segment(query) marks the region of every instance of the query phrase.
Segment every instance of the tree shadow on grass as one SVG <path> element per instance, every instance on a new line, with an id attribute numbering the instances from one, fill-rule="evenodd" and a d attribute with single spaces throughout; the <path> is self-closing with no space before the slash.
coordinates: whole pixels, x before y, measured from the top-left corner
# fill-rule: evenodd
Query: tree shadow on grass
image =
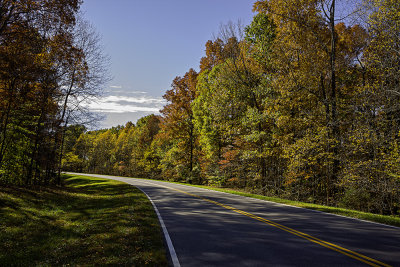
<path id="1" fill-rule="evenodd" d="M 114 265 L 157 266 L 167 265 L 159 224 L 151 205 L 143 194 L 132 186 L 120 183 L 108 183 L 101 179 L 78 179 L 66 181 L 67 187 L 59 188 L 43 188 L 38 192 L 31 189 L 12 187 L 0 187 L 0 266 L 33 265 L 99 265 L 110 264 Z"/>

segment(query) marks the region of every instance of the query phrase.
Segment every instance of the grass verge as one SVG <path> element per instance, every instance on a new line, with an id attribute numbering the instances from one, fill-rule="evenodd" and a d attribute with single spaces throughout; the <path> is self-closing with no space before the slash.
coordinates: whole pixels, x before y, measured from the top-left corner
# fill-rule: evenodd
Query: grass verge
<path id="1" fill-rule="evenodd" d="M 0 186 L 0 266 L 36 266 L 85 265 L 167 266 L 166 254 L 162 239 L 162 235 L 158 220 L 151 204 L 145 195 L 137 189 L 127 184 L 111 180 L 73 175 L 64 175 L 65 187 L 43 187 L 32 189 L 10 186 Z"/>

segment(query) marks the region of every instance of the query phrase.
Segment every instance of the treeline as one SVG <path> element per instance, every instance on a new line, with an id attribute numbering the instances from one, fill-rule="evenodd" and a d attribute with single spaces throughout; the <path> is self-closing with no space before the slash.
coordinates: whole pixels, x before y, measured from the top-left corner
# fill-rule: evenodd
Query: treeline
<path id="1" fill-rule="evenodd" d="M 393 0 L 369 0 L 353 6 L 352 17 L 346 16 L 341 20 L 335 10 L 347 11 L 345 6 L 337 6 L 336 1 L 303 1 L 265 0 L 254 3 L 255 16 L 252 23 L 243 29 L 232 24 L 222 28 L 220 37 L 206 43 L 205 56 L 201 59 L 199 72 L 191 69 L 183 76 L 174 78 L 171 89 L 163 96 L 169 102 L 162 110 L 162 116 L 148 115 L 135 124 L 129 123 L 123 127 L 84 133 L 72 140 L 64 164 L 66 170 L 149 177 L 200 184 L 209 184 L 248 189 L 261 194 L 279 196 L 299 200 L 355 208 L 360 210 L 385 214 L 399 214 L 400 196 L 399 134 L 400 102 L 399 72 L 400 52 L 400 3 Z M 359 23 L 350 23 L 356 14 Z"/>
<path id="2" fill-rule="evenodd" d="M 47 184 L 51 182 L 58 182 L 65 130 L 69 123 L 85 122 L 81 118 L 89 119 L 86 110 L 82 107 L 82 102 L 99 93 L 101 86 L 107 79 L 107 59 L 102 55 L 98 36 L 87 22 L 79 17 L 80 0 L 0 0 L 0 182 L 18 184 Z"/>

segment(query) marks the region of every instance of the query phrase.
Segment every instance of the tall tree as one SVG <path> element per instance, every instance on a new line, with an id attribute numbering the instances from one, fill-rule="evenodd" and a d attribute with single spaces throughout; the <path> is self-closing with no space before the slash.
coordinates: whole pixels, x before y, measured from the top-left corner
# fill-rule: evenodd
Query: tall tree
<path id="1" fill-rule="evenodd" d="M 193 173 L 195 163 L 196 135 L 194 129 L 193 114 L 191 104 L 196 96 L 197 72 L 191 69 L 182 77 L 176 77 L 172 83 L 172 89 L 168 90 L 163 97 L 169 102 L 161 111 L 164 116 L 162 123 L 162 129 L 173 141 L 173 147 L 170 149 L 177 150 L 172 160 L 176 161 L 177 167 L 182 169 L 176 172 L 180 175 L 184 173 L 191 176 Z"/>
<path id="2" fill-rule="evenodd" d="M 96 93 L 101 85 L 98 79 L 104 79 L 104 65 L 98 64 L 102 58 L 97 47 L 98 37 L 94 38 L 93 33 L 81 27 L 76 26 L 76 18 L 81 1 L 77 0 L 63 0 L 59 1 L 49 0 L 15 0 L 0 2 L 0 163 L 0 177 L 12 182 L 21 182 L 23 176 L 25 183 L 47 183 L 54 178 L 54 174 L 60 163 L 62 151 L 63 133 L 68 121 L 67 115 L 68 111 L 66 107 L 72 96 L 81 99 Z M 19 142 L 13 142 L 16 138 Z"/>
<path id="3" fill-rule="evenodd" d="M 60 93 L 58 101 L 60 106 L 58 132 L 57 137 L 55 141 L 57 145 L 59 162 L 58 180 L 60 179 L 61 167 L 61 162 L 63 154 L 64 140 L 65 130 L 69 124 L 83 124 L 90 123 L 93 118 L 87 109 L 84 104 L 101 95 L 104 85 L 110 80 L 110 76 L 108 72 L 109 60 L 108 56 L 104 55 L 100 42 L 101 38 L 90 23 L 79 17 L 70 37 L 70 43 L 60 47 L 59 56 L 60 56 L 58 72 L 60 80 Z"/>
<path id="4" fill-rule="evenodd" d="M 363 11 L 369 15 L 366 20 L 368 28 L 368 44 L 361 57 L 364 72 L 363 85 L 355 96 L 354 110 L 356 110 L 347 148 L 348 153 L 343 182 L 346 187 L 344 201 L 347 206 L 356 206 L 362 210 L 384 213 L 396 214 L 395 199 L 399 199 L 398 162 L 399 129 L 400 131 L 399 118 L 400 113 L 399 104 L 399 70 L 398 62 L 400 58 L 399 49 L 400 40 L 398 34 L 400 27 L 400 19 L 399 15 L 400 7 L 398 1 L 377 1 L 364 1 Z"/>
<path id="5" fill-rule="evenodd" d="M 346 73 L 353 68 L 356 56 L 360 55 L 361 51 L 357 53 L 347 51 L 338 45 L 345 31 L 339 32 L 343 28 L 343 24 L 336 24 L 341 19 L 336 15 L 337 4 L 335 0 L 311 1 L 270 0 L 255 2 L 255 10 L 268 15 L 276 25 L 277 35 L 273 46 L 274 56 L 273 61 L 276 69 L 273 81 L 274 86 L 280 94 L 280 99 L 277 103 L 281 115 L 277 120 L 283 131 L 282 140 L 285 146 L 289 163 L 287 173 L 288 183 L 300 185 L 309 184 L 313 195 L 319 195 L 322 190 L 325 194 L 325 202 L 329 204 L 338 190 L 338 179 L 340 172 L 341 160 L 340 153 L 347 117 L 345 104 L 346 94 L 351 93 L 346 82 Z M 308 194 L 308 190 L 296 187 L 296 191 Z"/>

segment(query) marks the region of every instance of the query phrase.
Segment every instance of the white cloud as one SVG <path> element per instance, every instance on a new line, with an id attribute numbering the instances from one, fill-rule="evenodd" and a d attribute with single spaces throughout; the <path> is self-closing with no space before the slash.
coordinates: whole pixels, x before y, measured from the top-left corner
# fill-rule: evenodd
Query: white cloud
<path id="1" fill-rule="evenodd" d="M 119 85 L 112 85 L 108 87 L 113 88 L 121 89 L 123 87 Z"/>
<path id="2" fill-rule="evenodd" d="M 165 99 L 146 96 L 147 95 L 137 97 L 129 96 L 115 96 L 111 95 L 103 97 L 98 100 L 86 103 L 86 106 L 91 110 L 95 112 L 106 113 L 117 113 L 140 112 L 144 112 L 159 113 L 159 110 L 166 104 Z"/>
<path id="3" fill-rule="evenodd" d="M 165 100 L 161 98 L 157 98 L 145 96 L 136 97 L 126 96 L 114 96 L 110 95 L 112 96 L 107 96 L 102 98 L 102 102 L 125 102 L 136 103 L 155 104 L 164 104 L 165 102 Z"/>

